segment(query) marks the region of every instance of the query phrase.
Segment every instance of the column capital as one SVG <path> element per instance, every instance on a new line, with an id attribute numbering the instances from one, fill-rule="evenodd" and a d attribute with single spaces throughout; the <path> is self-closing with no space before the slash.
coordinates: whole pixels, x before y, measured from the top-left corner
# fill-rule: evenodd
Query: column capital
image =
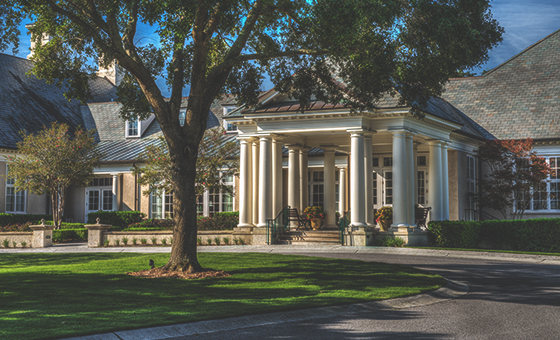
<path id="1" fill-rule="evenodd" d="M 337 168 L 341 170 L 347 170 L 348 166 L 346 164 L 344 165 L 336 165 Z"/>
<path id="2" fill-rule="evenodd" d="M 320 149 L 321 147 L 324 151 L 325 152 L 335 152 L 336 150 L 336 146 L 332 145 L 320 145 Z"/>
<path id="3" fill-rule="evenodd" d="M 429 145 L 441 146 L 441 145 L 443 141 L 438 139 L 428 139 L 427 141 Z"/>
<path id="4" fill-rule="evenodd" d="M 270 134 L 270 135 L 274 141 L 281 141 L 288 137 L 287 136 L 282 134 L 278 134 L 272 133 L 274 134 Z"/>
<path id="5" fill-rule="evenodd" d="M 121 173 L 111 173 L 108 175 L 115 177 L 119 176 Z"/>

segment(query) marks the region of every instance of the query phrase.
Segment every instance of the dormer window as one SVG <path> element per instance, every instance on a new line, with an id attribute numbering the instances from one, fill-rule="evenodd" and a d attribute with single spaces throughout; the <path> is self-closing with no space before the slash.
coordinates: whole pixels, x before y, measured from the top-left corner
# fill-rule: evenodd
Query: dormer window
<path id="1" fill-rule="evenodd" d="M 234 124 L 228 123 L 228 122 L 224 120 L 223 122 L 223 126 L 226 131 L 231 133 L 233 132 L 237 132 L 237 126 Z M 231 112 L 237 108 L 234 106 L 226 106 L 224 107 L 223 108 L 223 116 L 226 116 Z"/>
<path id="2" fill-rule="evenodd" d="M 140 137 L 140 121 L 137 119 L 133 121 L 127 121 L 126 124 L 126 137 Z"/>

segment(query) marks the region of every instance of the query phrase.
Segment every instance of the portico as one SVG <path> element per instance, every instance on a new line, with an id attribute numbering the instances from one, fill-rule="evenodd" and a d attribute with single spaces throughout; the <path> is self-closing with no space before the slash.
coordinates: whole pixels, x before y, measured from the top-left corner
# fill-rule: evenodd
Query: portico
<path id="1" fill-rule="evenodd" d="M 272 219 L 287 205 L 300 211 L 320 201 L 326 214 L 323 229 L 336 229 L 336 212 L 342 215 L 350 211 L 350 226 L 346 232 L 350 244 L 369 245 L 376 235 L 391 235 L 406 238 L 409 243 L 421 242 L 413 239 L 425 234 L 415 226 L 415 203 L 432 207 L 431 219 L 449 219 L 448 149 L 454 146 L 452 132 L 461 128 L 461 124 L 429 113 L 423 118 L 414 117 L 407 108 L 381 108 L 366 112 L 356 112 L 341 105 L 328 105 L 318 102 L 301 114 L 298 104 L 271 90 L 261 99 L 264 104 L 257 110 L 238 109 L 224 119 L 238 126 L 240 146 L 240 171 L 239 186 L 240 218 L 239 227 L 261 234 L 267 220 Z M 374 211 L 385 205 L 393 206 L 393 222 L 389 231 L 381 232 L 375 222 Z M 418 156 L 428 159 L 427 179 L 418 176 Z M 361 242 L 351 242 L 352 234 L 361 233 L 367 235 Z M 418 201 L 419 179 L 421 183 L 423 202 Z"/>

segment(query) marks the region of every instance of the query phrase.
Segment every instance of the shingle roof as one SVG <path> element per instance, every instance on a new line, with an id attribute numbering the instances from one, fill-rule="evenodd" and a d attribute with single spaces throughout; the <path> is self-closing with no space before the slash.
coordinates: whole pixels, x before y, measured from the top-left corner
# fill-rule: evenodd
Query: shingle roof
<path id="1" fill-rule="evenodd" d="M 21 139 L 19 132 L 24 130 L 28 133 L 34 133 L 55 121 L 66 124 L 72 129 L 84 124 L 80 112 L 80 103 L 76 100 L 68 101 L 63 94 L 63 90 L 54 85 L 49 85 L 43 80 L 39 80 L 33 76 L 29 77 L 25 74 L 32 68 L 32 61 L 0 53 L 0 73 L 2 77 L 0 84 L 0 147 L 11 148 L 16 148 L 18 143 Z M 112 96 L 114 92 L 114 86 L 105 79 L 97 79 L 91 82 L 94 101 Z"/>
<path id="2" fill-rule="evenodd" d="M 443 96 L 447 101 L 470 117 L 498 139 L 520 139 L 524 138 L 543 139 L 560 139 L 560 29 L 525 50 L 483 77 L 475 77 L 451 79 Z"/>

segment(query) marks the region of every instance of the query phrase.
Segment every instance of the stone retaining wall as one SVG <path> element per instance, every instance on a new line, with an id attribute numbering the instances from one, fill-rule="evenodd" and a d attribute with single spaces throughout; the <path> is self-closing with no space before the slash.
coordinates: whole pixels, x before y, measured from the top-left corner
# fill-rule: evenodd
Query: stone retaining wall
<path id="1" fill-rule="evenodd" d="M 13 246 L 13 242 L 17 243 L 16 247 L 21 248 L 23 247 L 22 242 L 25 242 L 27 248 L 32 247 L 33 237 L 33 232 L 0 232 L 0 247 L 4 247 L 4 240 L 8 239 L 9 243 L 9 247 L 12 248 Z"/>
<path id="2" fill-rule="evenodd" d="M 141 240 L 146 239 L 148 245 L 152 245 L 152 238 L 156 238 L 156 244 L 161 245 L 163 244 L 162 240 L 165 239 L 167 245 L 170 245 L 173 237 L 173 231 L 118 231 L 120 232 L 103 231 L 102 244 L 103 246 L 108 239 L 110 246 L 115 246 L 118 239 L 119 245 L 123 245 L 123 237 L 128 239 L 128 245 L 133 245 L 133 238 L 137 240 L 137 245 L 141 245 Z M 220 237 L 221 244 L 224 244 L 223 237 L 229 238 L 229 244 L 234 244 L 232 235 L 233 231 L 198 231 L 198 236 L 197 237 L 201 239 L 203 245 L 207 244 L 207 240 L 211 239 L 213 245 L 216 237 Z"/>

